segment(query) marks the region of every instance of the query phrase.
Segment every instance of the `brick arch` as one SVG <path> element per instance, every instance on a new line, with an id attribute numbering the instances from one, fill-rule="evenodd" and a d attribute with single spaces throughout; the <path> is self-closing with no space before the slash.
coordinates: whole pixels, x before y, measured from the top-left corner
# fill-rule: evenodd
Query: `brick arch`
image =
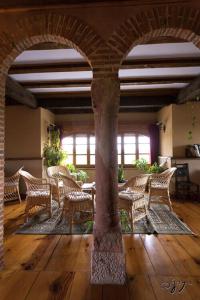
<path id="1" fill-rule="evenodd" d="M 25 50 L 36 44 L 47 42 L 54 42 L 68 45 L 74 48 L 85 57 L 92 68 L 93 68 L 94 62 L 96 58 L 95 54 L 98 49 L 104 47 L 104 42 L 101 38 L 91 27 L 75 17 L 64 14 L 42 13 L 36 14 L 29 17 L 22 18 L 16 25 L 13 31 L 11 29 L 0 33 L 0 270 L 3 265 L 3 209 L 4 169 L 4 116 L 5 94 L 5 88 L 7 73 L 12 63 L 17 56 Z"/>
<path id="2" fill-rule="evenodd" d="M 196 8 L 188 6 L 180 6 L 170 5 L 168 6 L 161 6 L 153 8 L 147 8 L 142 10 L 138 13 L 134 15 L 129 18 L 117 28 L 110 38 L 108 42 L 109 47 L 113 49 L 118 55 L 120 62 L 125 58 L 130 50 L 135 46 L 139 44 L 147 42 L 158 37 L 165 36 L 174 37 L 179 38 L 186 41 L 192 41 L 196 46 L 200 48 L 200 25 L 199 21 L 200 15 L 200 10 Z"/>
<path id="3" fill-rule="evenodd" d="M 80 52 L 87 60 L 92 67 L 92 55 L 100 45 L 104 45 L 104 42 L 98 34 L 88 25 L 78 18 L 64 14 L 40 13 L 29 17 L 25 17 L 16 23 L 15 31 L 2 32 L 0 35 L 0 49 L 1 53 L 0 60 L 1 72 L 6 73 L 13 60 L 22 52 L 33 45 L 44 42 L 54 42 L 64 44 L 66 44 Z"/>

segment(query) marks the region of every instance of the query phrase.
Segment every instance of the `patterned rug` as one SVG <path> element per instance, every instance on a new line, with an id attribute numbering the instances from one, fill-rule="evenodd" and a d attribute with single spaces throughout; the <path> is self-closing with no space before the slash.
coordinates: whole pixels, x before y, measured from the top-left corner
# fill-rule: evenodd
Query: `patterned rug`
<path id="1" fill-rule="evenodd" d="M 149 212 L 147 217 L 140 218 L 137 222 L 134 223 L 134 234 L 166 234 L 171 235 L 178 234 L 186 234 L 192 235 L 193 233 L 187 225 L 182 222 L 174 212 L 170 212 L 167 205 L 159 204 L 153 204 Z M 33 216 L 28 222 L 20 227 L 16 232 L 18 234 L 39 234 L 46 235 L 55 234 L 62 235 L 69 234 L 69 226 L 66 220 L 61 219 L 61 215 L 62 209 L 58 207 L 57 202 L 53 201 L 52 204 L 52 217 L 48 219 L 48 215 L 44 212 L 41 212 L 37 215 Z M 91 221 L 86 222 L 86 223 L 73 226 L 72 234 L 91 234 L 93 229 L 93 222 Z M 122 233 L 127 234 L 132 233 L 130 224 L 127 217 L 126 212 L 121 212 L 120 216 L 122 227 Z"/>

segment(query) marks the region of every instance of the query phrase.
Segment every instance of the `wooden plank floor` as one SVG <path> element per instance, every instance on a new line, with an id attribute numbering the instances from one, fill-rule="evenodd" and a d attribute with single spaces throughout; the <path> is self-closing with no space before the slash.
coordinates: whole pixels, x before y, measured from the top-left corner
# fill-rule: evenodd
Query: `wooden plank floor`
<path id="1" fill-rule="evenodd" d="M 0 300 L 42 300 L 49 299 L 63 300 L 67 299 L 74 300 L 116 300 L 120 299 L 127 300 L 131 299 L 140 300 L 185 299 L 183 300 L 200 299 L 200 236 L 200 204 L 187 202 L 174 202 L 174 208 L 177 214 L 190 226 L 197 236 L 153 235 L 123 235 L 126 255 L 126 268 L 128 277 L 126 286 L 112 286 L 90 285 L 90 254 L 92 242 L 92 235 L 74 236 L 64 236 L 54 235 L 50 236 L 38 235 L 14 235 L 15 230 L 23 223 L 24 211 L 24 203 L 7 205 L 5 209 L 5 269 L 0 274 Z"/>

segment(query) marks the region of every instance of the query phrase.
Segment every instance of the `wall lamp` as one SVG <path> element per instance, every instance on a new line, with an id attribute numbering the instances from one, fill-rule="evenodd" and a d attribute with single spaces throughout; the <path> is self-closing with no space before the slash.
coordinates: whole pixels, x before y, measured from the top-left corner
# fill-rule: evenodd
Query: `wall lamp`
<path id="1" fill-rule="evenodd" d="M 165 132 L 166 130 L 166 126 L 163 122 L 159 121 L 161 122 L 157 122 L 156 125 L 158 126 L 159 130 Z"/>

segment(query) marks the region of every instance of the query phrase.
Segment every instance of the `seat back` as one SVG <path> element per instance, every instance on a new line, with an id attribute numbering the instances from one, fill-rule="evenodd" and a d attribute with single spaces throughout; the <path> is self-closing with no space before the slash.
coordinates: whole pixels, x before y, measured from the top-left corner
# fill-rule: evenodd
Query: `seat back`
<path id="1" fill-rule="evenodd" d="M 151 186 L 158 185 L 163 186 L 163 188 L 169 188 L 170 182 L 173 175 L 176 170 L 176 167 L 171 167 L 173 168 L 170 168 L 159 174 L 153 174 L 151 177 Z"/>
<path id="2" fill-rule="evenodd" d="M 131 178 L 131 180 L 130 178 L 126 184 L 126 188 L 130 188 L 132 190 L 137 193 L 144 193 L 146 189 L 147 184 L 149 176 L 148 174 L 143 174 L 141 175 L 139 175 Z"/>
<path id="3" fill-rule="evenodd" d="M 5 176 L 4 178 L 5 184 L 14 183 L 19 184 L 20 172 L 21 169 L 22 171 L 23 167 L 23 166 L 17 170 L 12 176 Z"/>
<path id="4" fill-rule="evenodd" d="M 19 173 L 22 177 L 25 183 L 27 191 L 29 191 L 30 187 L 35 184 L 37 179 L 28 172 L 23 170 L 19 170 Z"/>
<path id="5" fill-rule="evenodd" d="M 83 190 L 81 188 L 72 177 L 68 176 L 61 175 L 62 183 L 63 181 L 63 186 L 65 193 L 65 194 L 76 191 L 80 191 L 79 192 Z"/>
<path id="6" fill-rule="evenodd" d="M 60 177 L 60 173 L 67 176 L 71 176 L 69 171 L 66 167 L 62 166 L 52 166 L 47 168 L 47 173 L 48 177 Z"/>
<path id="7" fill-rule="evenodd" d="M 21 169 L 20 171 L 19 169 L 19 173 L 24 179 L 25 180 L 30 180 L 28 181 L 34 180 L 34 178 L 30 173 L 26 171 Z"/>

